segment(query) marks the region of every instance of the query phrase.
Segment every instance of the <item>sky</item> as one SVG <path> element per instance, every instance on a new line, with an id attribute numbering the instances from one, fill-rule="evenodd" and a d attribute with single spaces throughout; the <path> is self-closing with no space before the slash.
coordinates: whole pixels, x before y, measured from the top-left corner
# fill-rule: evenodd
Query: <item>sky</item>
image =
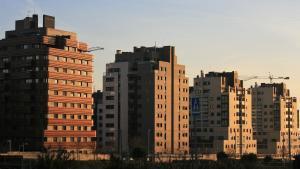
<path id="1" fill-rule="evenodd" d="M 34 13 L 39 14 L 39 19 L 44 14 L 55 16 L 56 28 L 76 32 L 80 40 L 87 43 L 91 46 L 102 46 L 104 50 L 95 52 L 94 73 L 95 89 L 102 89 L 102 76 L 105 71 L 105 64 L 114 61 L 115 50 L 132 51 L 134 46 L 158 46 L 166 46 L 171 45 L 176 47 L 176 53 L 179 63 L 186 65 L 186 71 L 192 85 L 192 80 L 201 70 L 205 72 L 214 71 L 228 71 L 237 70 L 242 80 L 252 76 L 268 76 L 269 72 L 275 76 L 289 76 L 290 80 L 284 81 L 291 90 L 291 95 L 300 98 L 300 70 L 298 66 L 300 59 L 300 0 L 294 0 L 84 0 L 1 0 L 0 13 L 0 39 L 4 38 L 5 31 L 14 29 L 14 22 Z M 255 79 L 244 82 L 248 87 L 256 82 L 269 82 L 269 79 Z M 274 82 L 281 82 L 284 80 L 274 80 Z"/>

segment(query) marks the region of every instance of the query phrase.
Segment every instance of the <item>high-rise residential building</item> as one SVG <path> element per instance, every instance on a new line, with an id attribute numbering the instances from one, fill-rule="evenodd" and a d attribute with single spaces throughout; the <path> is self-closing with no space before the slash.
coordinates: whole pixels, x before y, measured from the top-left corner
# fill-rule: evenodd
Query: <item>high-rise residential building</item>
<path id="1" fill-rule="evenodd" d="M 300 150 L 299 129 L 299 123 L 297 109 L 297 99 L 291 96 L 289 90 L 284 83 L 273 83 L 271 84 L 261 83 L 260 87 L 256 84 L 252 89 L 252 112 L 253 132 L 254 136 L 257 141 L 257 152 L 260 154 L 273 155 L 283 157 L 288 157 L 290 149 L 292 155 L 299 154 Z"/>
<path id="2" fill-rule="evenodd" d="M 103 151 L 107 152 L 112 151 L 125 154 L 136 148 L 142 148 L 146 153 L 153 154 L 185 154 L 189 152 L 189 113 L 188 109 L 189 103 L 188 101 L 189 91 L 188 79 L 185 73 L 185 66 L 177 64 L 177 57 L 175 54 L 175 47 L 165 46 L 160 48 L 154 47 L 134 47 L 134 52 L 123 52 L 118 49 L 115 58 L 115 62 L 106 65 L 106 71 L 103 77 L 103 97 L 102 134 L 102 143 Z"/>
<path id="3" fill-rule="evenodd" d="M 237 157 L 239 155 L 247 153 L 256 153 L 256 140 L 253 139 L 253 134 L 251 112 L 251 93 L 243 87 L 243 81 L 238 79 L 238 72 L 210 72 L 204 75 L 202 71 L 200 76 L 194 77 L 194 84 L 190 92 L 190 150 L 191 154 L 214 154 L 220 152 L 224 152 Z"/>
<path id="4" fill-rule="evenodd" d="M 102 123 L 103 105 L 103 92 L 99 90 L 98 91 L 93 93 L 92 95 L 94 103 L 93 106 L 94 112 L 93 121 L 94 119 L 94 124 L 93 129 L 96 130 L 96 148 L 97 152 L 101 152 L 101 143 L 103 138 L 101 130 Z"/>
<path id="5" fill-rule="evenodd" d="M 80 150 L 80 152 L 88 152 L 96 146 L 93 140 L 96 131 L 92 131 L 93 122 L 92 118 L 93 112 L 92 106 L 93 102 L 92 97 L 92 90 L 93 56 L 88 53 L 87 44 L 78 41 L 76 33 L 57 29 L 55 27 L 55 18 L 47 15 L 43 15 L 43 27 L 38 27 L 38 15 L 34 15 L 21 20 L 16 20 L 15 30 L 10 31 L 6 31 L 4 39 L 0 40 L 0 142 L 5 145 L 8 140 L 12 145 L 12 150 L 18 150 L 20 145 L 25 145 L 25 150 L 40 150 L 43 148 L 61 148 L 71 150 Z"/>

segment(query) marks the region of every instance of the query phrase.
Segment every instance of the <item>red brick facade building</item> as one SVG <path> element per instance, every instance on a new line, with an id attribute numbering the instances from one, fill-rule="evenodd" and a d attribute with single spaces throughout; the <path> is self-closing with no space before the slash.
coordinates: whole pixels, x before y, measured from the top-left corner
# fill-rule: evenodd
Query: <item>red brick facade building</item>
<path id="1" fill-rule="evenodd" d="M 70 150 L 77 150 L 88 151 L 95 148 L 94 138 L 96 137 L 96 133 L 92 130 L 93 122 L 92 118 L 93 112 L 92 106 L 93 102 L 92 97 L 92 91 L 93 55 L 88 53 L 87 43 L 78 42 L 76 33 L 55 29 L 55 18 L 50 16 L 43 15 L 43 27 L 38 27 L 38 16 L 33 14 L 33 17 L 27 17 L 23 20 L 17 20 L 15 30 L 6 32 L 4 39 L 0 40 L 0 145 L 5 149 L 7 141 L 11 141 L 12 149 L 17 149 L 21 145 L 25 145 L 27 150 L 40 150 L 43 148 L 62 148 Z"/>

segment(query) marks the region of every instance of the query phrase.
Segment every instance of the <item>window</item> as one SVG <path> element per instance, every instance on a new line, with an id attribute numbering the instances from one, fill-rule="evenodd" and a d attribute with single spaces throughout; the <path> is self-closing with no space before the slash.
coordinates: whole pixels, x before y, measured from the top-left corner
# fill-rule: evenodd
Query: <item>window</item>
<path id="1" fill-rule="evenodd" d="M 114 109 L 114 105 L 106 105 L 106 109 Z"/>
<path id="2" fill-rule="evenodd" d="M 107 132 L 106 135 L 108 137 L 113 137 L 114 135 L 115 134 L 111 132 Z"/>
<path id="3" fill-rule="evenodd" d="M 9 61 L 8 57 L 3 57 L 5 58 L 2 58 L 3 63 L 4 62 L 8 62 Z"/>
<path id="4" fill-rule="evenodd" d="M 114 96 L 106 96 L 106 100 L 114 100 Z"/>
<path id="5" fill-rule="evenodd" d="M 67 58 L 65 57 L 61 57 L 61 60 L 64 62 L 68 61 L 67 60 Z"/>
<path id="6" fill-rule="evenodd" d="M 114 91 L 114 87 L 106 87 L 106 91 Z"/>
<path id="7" fill-rule="evenodd" d="M 58 84 L 58 80 L 54 80 L 54 84 Z"/>
<path id="8" fill-rule="evenodd" d="M 113 82 L 114 80 L 114 78 L 112 77 L 107 77 L 106 80 L 106 82 Z"/>
<path id="9" fill-rule="evenodd" d="M 106 118 L 114 118 L 114 114 L 106 114 Z"/>
<path id="10" fill-rule="evenodd" d="M 54 95 L 58 95 L 58 91 L 56 89 L 54 92 Z"/>
<path id="11" fill-rule="evenodd" d="M 32 83 L 32 79 L 27 79 L 25 80 L 26 84 L 31 84 Z"/>
<path id="12" fill-rule="evenodd" d="M 62 117 L 64 119 L 66 119 L 66 114 L 63 114 Z"/>
<path id="13" fill-rule="evenodd" d="M 106 127 L 110 128 L 114 127 L 114 124 L 112 123 L 108 123 L 107 122 Z"/>

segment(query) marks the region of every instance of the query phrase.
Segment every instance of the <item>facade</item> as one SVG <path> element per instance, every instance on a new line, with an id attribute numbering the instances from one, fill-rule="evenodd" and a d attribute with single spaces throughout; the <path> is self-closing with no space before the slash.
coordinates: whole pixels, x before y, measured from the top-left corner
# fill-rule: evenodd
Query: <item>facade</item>
<path id="1" fill-rule="evenodd" d="M 238 75 L 237 72 L 210 72 L 204 75 L 202 71 L 200 76 L 194 77 L 194 85 L 190 89 L 190 142 L 191 154 L 214 154 L 222 151 L 233 156 L 249 153 L 256 153 L 256 140 L 253 139 L 252 121 L 251 114 L 251 93 L 243 87 L 243 81 L 238 79 Z"/>
<path id="2" fill-rule="evenodd" d="M 93 93 L 93 96 L 92 94 L 94 104 L 93 105 L 94 112 L 93 121 L 94 123 L 93 130 L 97 131 L 96 132 L 96 148 L 97 152 L 101 151 L 101 142 L 103 138 L 101 135 L 102 134 L 100 129 L 100 125 L 102 125 L 102 121 L 103 105 L 103 94 L 99 89 L 98 91 Z"/>
<path id="3" fill-rule="evenodd" d="M 290 96 L 290 91 L 286 87 L 285 83 L 278 83 L 268 84 L 262 83 L 260 86 L 256 85 L 252 88 L 252 112 L 254 136 L 257 140 L 257 150 L 259 154 L 266 154 L 278 156 L 283 157 L 288 157 L 289 153 L 289 146 L 290 144 L 291 155 L 300 154 L 299 131 L 299 123 L 297 109 L 297 98 Z"/>
<path id="4" fill-rule="evenodd" d="M 18 150 L 19 145 L 25 145 L 25 150 L 41 150 L 44 148 L 50 148 L 54 149 L 63 148 L 71 151 L 80 150 L 80 152 L 87 152 L 95 148 L 95 143 L 93 140 L 96 131 L 92 131 L 93 122 L 92 117 L 93 113 L 92 104 L 92 90 L 93 56 L 87 53 L 87 44 L 78 41 L 76 33 L 55 29 L 55 18 L 47 15 L 43 15 L 43 26 L 38 28 L 38 15 L 34 15 L 21 20 L 17 20 L 15 30 L 10 31 L 6 31 L 5 38 L 0 41 L 0 140 L 1 144 L 6 145 L 8 140 L 12 145 L 12 150 Z"/>
<path id="5" fill-rule="evenodd" d="M 189 148 L 188 99 L 189 94 L 188 87 L 188 79 L 185 74 L 185 66 L 177 64 L 177 58 L 175 54 L 175 47 L 166 46 L 161 48 L 151 47 L 134 47 L 134 52 L 123 52 L 118 49 L 115 58 L 115 62 L 106 65 L 106 72 L 103 78 L 103 95 L 102 136 L 102 143 L 103 151 L 107 152 L 111 151 L 124 154 L 127 154 L 135 148 L 140 148 L 149 154 L 185 154 L 189 152 Z"/>

